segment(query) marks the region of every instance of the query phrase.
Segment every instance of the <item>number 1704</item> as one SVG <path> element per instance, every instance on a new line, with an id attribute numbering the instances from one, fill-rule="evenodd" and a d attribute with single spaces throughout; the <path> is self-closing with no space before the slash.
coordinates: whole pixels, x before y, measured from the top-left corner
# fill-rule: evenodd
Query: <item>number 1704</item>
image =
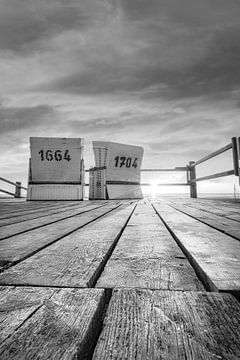
<path id="1" fill-rule="evenodd" d="M 116 156 L 114 160 L 115 160 L 115 167 L 122 167 L 124 166 L 128 168 L 132 167 L 137 168 L 138 165 L 137 162 L 138 159 L 136 158 L 120 156 Z"/>

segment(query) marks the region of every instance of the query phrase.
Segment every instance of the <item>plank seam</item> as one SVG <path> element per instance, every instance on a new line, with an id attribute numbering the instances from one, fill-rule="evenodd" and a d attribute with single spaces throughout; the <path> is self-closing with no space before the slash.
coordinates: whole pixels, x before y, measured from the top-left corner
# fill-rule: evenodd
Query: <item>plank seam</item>
<path id="1" fill-rule="evenodd" d="M 23 284 L 13 283 L 9 284 L 5 283 L 1 283 L 0 286 L 1 287 L 16 287 L 14 288 L 21 287 L 28 287 L 45 288 L 55 288 L 60 290 L 63 289 L 89 289 L 89 287 L 83 286 L 79 286 L 69 285 L 71 286 L 65 285 L 52 285 L 34 284 Z"/>
<path id="2" fill-rule="evenodd" d="M 202 223 L 207 226 L 211 227 L 211 228 L 220 232 L 226 235 L 231 237 L 236 240 L 240 241 L 240 239 L 235 236 L 228 233 L 224 230 L 219 229 L 208 223 L 203 220 L 200 219 L 193 215 L 189 214 L 183 210 L 180 209 L 173 206 L 174 205 L 169 205 L 169 206 L 178 211 L 198 221 Z"/>
<path id="3" fill-rule="evenodd" d="M 120 207 L 122 205 L 117 205 L 117 206 L 111 209 L 105 213 L 101 215 L 78 227 L 66 234 L 58 238 L 36 250 L 35 250 L 29 254 L 28 254 L 19 260 L 11 262 L 4 266 L 4 264 L 2 270 L 0 267 L 0 273 L 3 272 L 13 266 L 14 266 L 30 257 L 50 246 L 56 242 L 61 240 L 65 237 L 70 235 L 75 232 L 88 225 L 104 216 Z"/>
<path id="4" fill-rule="evenodd" d="M 82 351 L 77 354 L 78 355 L 78 359 L 91 360 L 93 357 L 94 352 L 96 347 L 101 333 L 103 328 L 103 325 L 112 295 L 112 290 L 110 289 L 104 289 L 104 293 L 100 301 L 96 312 L 93 317 L 89 326 L 90 329 L 86 332 L 90 333 L 90 337 L 87 333 L 85 337 L 90 339 L 86 342 L 86 343 L 82 345 L 83 347 Z M 94 333 L 93 337 L 91 334 L 91 326 Z M 95 328 L 94 323 L 96 323 L 96 327 Z"/>
<path id="5" fill-rule="evenodd" d="M 155 205 L 151 204 L 156 213 L 159 217 L 171 235 L 186 257 L 193 268 L 200 281 L 201 281 L 204 287 L 207 291 L 216 292 L 220 292 L 205 272 L 187 249 L 181 242 L 170 227 L 168 225 L 161 216 L 160 214 L 154 206 Z"/>
<path id="6" fill-rule="evenodd" d="M 48 298 L 43 300 L 43 304 L 42 302 L 35 310 L 34 309 L 32 313 L 28 315 L 26 319 L 24 319 L 22 323 L 17 326 L 14 330 L 14 332 L 8 335 L 4 340 L 0 342 L 0 346 L 2 344 L 8 339 L 17 331 L 33 316 L 34 316 L 34 315 L 38 310 L 44 306 L 44 301 L 49 300 L 51 299 L 53 295 L 58 291 L 56 290 L 57 291 L 53 291 L 53 293 Z"/>
<path id="7" fill-rule="evenodd" d="M 2 238 L 0 238 L 0 241 L 18 235 L 31 231 L 37 229 L 59 222 L 66 219 L 72 218 L 72 217 L 92 211 L 102 207 L 105 206 L 105 205 L 106 204 L 95 207 L 95 208 L 84 211 L 80 211 L 79 213 L 72 215 L 68 216 L 63 219 L 56 220 L 49 223 L 34 227 L 34 228 L 29 229 L 22 231 L 18 233 L 13 234 Z M 7 225 L 5 226 L 9 226 L 11 225 Z"/>
<path id="8" fill-rule="evenodd" d="M 211 211 L 211 209 L 205 208 L 204 209 L 202 208 L 196 207 L 198 206 L 193 206 L 193 204 L 186 204 L 186 206 L 191 208 L 195 210 L 199 210 L 207 213 L 208 214 L 214 215 L 220 217 L 219 221 L 220 220 L 222 219 L 220 218 L 231 220 L 236 222 L 240 222 L 240 220 L 235 219 L 230 217 L 232 215 L 226 214 L 228 215 L 222 214 L 218 214 Z M 231 214 L 234 215 L 238 215 L 238 212 L 233 213 L 235 214 Z M 194 204 L 197 205 L 199 204 Z M 170 206 L 172 206 L 171 204 Z M 200 205 L 201 207 L 201 204 Z"/>
<path id="9" fill-rule="evenodd" d="M 96 284 L 102 273 L 103 272 L 105 267 L 113 252 L 116 247 L 119 240 L 126 227 L 136 208 L 137 204 L 136 204 L 131 212 L 123 226 L 112 243 L 107 252 L 103 258 L 103 259 L 95 271 L 91 278 L 87 283 L 87 286 L 90 287 L 95 287 Z"/>
<path id="10" fill-rule="evenodd" d="M 66 208 L 62 209 L 61 207 L 59 208 L 58 209 L 58 211 L 55 211 L 49 214 L 45 214 L 44 215 L 37 216 L 37 212 L 35 213 L 33 213 L 33 217 L 29 219 L 26 219 L 22 220 L 16 219 L 17 221 L 7 224 L 0 224 L 0 227 L 2 227 L 16 224 L 25 222 L 27 221 L 39 219 L 45 217 L 63 213 L 67 211 L 75 210 L 76 207 L 76 211 L 79 205 L 75 205 L 75 206 L 68 207 L 66 210 Z M 32 215 L 30 214 L 23 214 L 16 216 L 16 217 L 25 216 Z M 91 204 L 87 204 L 81 207 L 82 209 L 86 208 Z M 14 220 L 15 216 L 10 218 L 6 219 L 7 222 L 7 220 Z M 0 219 L 0 223 L 3 220 L 5 219 Z M 45 213 L 48 211 L 49 210 L 45 210 Z M 53 209 L 56 210 L 57 210 L 57 209 Z M 39 211 L 42 212 L 44 211 Z"/>
<path id="11" fill-rule="evenodd" d="M 23 216 L 32 215 L 38 214 L 40 212 L 53 211 L 51 210 L 57 211 L 52 214 L 65 211 L 69 209 L 70 210 L 76 208 L 78 207 L 76 206 L 82 205 L 82 209 L 90 204 L 86 204 L 80 203 L 82 204 L 77 204 L 61 205 L 50 207 L 45 206 L 45 207 L 36 208 L 36 207 L 33 209 L 24 209 L 24 206 L 22 209 L 18 211 L 20 213 L 18 214 L 15 210 L 15 215 L 11 215 L 10 211 L 8 214 L 2 217 L 1 215 L 0 217 L 0 221 L 4 220 L 8 220 L 16 218 Z M 4 226 L 6 225 L 2 225 L 0 226 Z"/>

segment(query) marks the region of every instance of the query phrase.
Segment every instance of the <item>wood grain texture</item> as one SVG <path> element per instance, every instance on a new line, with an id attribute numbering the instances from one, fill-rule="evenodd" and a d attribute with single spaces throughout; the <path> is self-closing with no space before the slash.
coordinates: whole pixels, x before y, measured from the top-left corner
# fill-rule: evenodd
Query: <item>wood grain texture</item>
<path id="1" fill-rule="evenodd" d="M 33 314 L 36 310 L 42 306 L 43 302 L 51 297 L 56 290 L 47 288 L 40 288 L 38 289 L 30 287 L 23 287 L 19 288 L 11 287 L 6 287 L 0 286 L 0 344 L 2 344 L 13 332 L 17 330 L 20 325 Z"/>
<path id="2" fill-rule="evenodd" d="M 105 295 L 104 290 L 88 289 L 64 289 L 55 291 L 51 298 L 45 300 L 41 306 L 17 328 L 10 328 L 11 334 L 0 346 L 0 359 L 23 359 L 39 359 L 43 360 L 48 359 L 87 359 L 89 354 L 95 344 L 101 322 L 101 317 L 105 303 Z M 35 288 L 35 297 L 43 289 Z"/>
<path id="3" fill-rule="evenodd" d="M 38 228 L 28 232 L 5 239 L 0 241 L 0 247 L 1 251 L 0 256 L 0 264 L 2 267 L 6 267 L 31 255 L 38 251 L 42 248 L 50 244 L 76 230 L 82 227 L 101 216 L 120 206 L 114 203 L 111 205 L 107 205 L 93 209 L 92 211 L 86 212 L 67 219 L 64 219 L 56 223 L 44 226 L 44 228 Z"/>
<path id="4" fill-rule="evenodd" d="M 188 261 L 153 209 L 151 205 L 146 203 L 140 203 L 134 212 L 102 274 L 97 283 L 97 287 L 111 288 L 118 287 L 132 287 L 156 289 L 193 290 L 205 290 Z M 151 223 L 151 229 L 148 227 Z"/>
<path id="5" fill-rule="evenodd" d="M 135 205 L 134 204 L 110 213 L 105 217 L 69 235 L 49 246 L 27 259 L 0 274 L 0 284 L 26 284 L 30 285 L 49 286 L 85 287 L 93 285 L 101 270 L 107 260 L 112 247 L 113 247 L 133 210 Z"/>
<path id="6" fill-rule="evenodd" d="M 181 211 L 186 214 L 191 216 L 200 221 L 208 225 L 212 226 L 212 227 L 225 233 L 236 238 L 236 239 L 240 240 L 240 223 L 236 221 L 222 217 L 220 217 L 217 215 L 211 213 L 207 213 L 207 212 L 200 209 L 195 209 L 185 205 L 173 204 L 175 205 L 170 205 L 174 208 Z"/>
<path id="7" fill-rule="evenodd" d="M 146 259 L 142 258 L 134 259 L 110 259 L 105 268 L 102 274 L 97 282 L 96 287 L 103 288 L 137 288 L 158 289 L 181 290 L 191 290 L 195 291 L 200 290 L 204 290 L 203 286 L 186 259 L 180 259 L 169 257 L 165 259 L 161 258 L 157 259 L 148 258 Z"/>
<path id="8" fill-rule="evenodd" d="M 211 213 L 231 220 L 240 221 L 240 208 L 239 203 L 232 204 L 230 205 L 225 203 L 212 201 L 211 200 L 205 201 L 199 200 L 193 201 L 189 201 L 189 199 L 186 201 L 185 199 L 181 201 L 177 201 L 177 202 L 172 200 L 170 203 L 174 205 L 175 204 L 186 205 L 192 207 L 196 209 L 199 209 L 207 213 Z"/>
<path id="9" fill-rule="evenodd" d="M 100 205 L 92 204 L 94 205 L 90 205 L 86 208 L 81 208 L 81 206 L 77 209 L 68 210 L 65 212 L 52 215 L 51 215 L 47 217 L 42 217 L 35 219 L 28 220 L 23 222 L 4 226 L 0 228 L 0 240 L 25 232 L 47 225 L 51 223 L 57 222 L 66 218 L 74 216 L 78 214 L 81 214 L 87 211 L 92 211 L 90 210 L 98 208 L 103 205 L 99 204 Z"/>
<path id="10" fill-rule="evenodd" d="M 189 258 L 193 263 L 196 270 L 211 291 L 228 291 L 237 295 L 240 291 L 240 245 L 239 241 L 216 230 L 170 207 L 163 204 L 156 204 L 155 202 L 154 206 L 161 217 L 175 235 L 179 243 L 182 247 Z"/>
<path id="11" fill-rule="evenodd" d="M 195 292 L 187 292 L 129 289 L 113 290 L 113 295 L 110 302 L 99 339 L 93 356 L 93 360 L 141 360 L 145 359 L 152 360 L 210 360 L 221 359 L 236 360 L 240 358 L 240 307 L 236 300 L 229 294 L 219 294 Z"/>
<path id="12" fill-rule="evenodd" d="M 27 214 L 32 212 L 37 211 L 44 209 L 48 209 L 55 208 L 66 205 L 68 205 L 68 206 L 74 202 L 68 202 L 68 204 L 66 204 L 66 202 L 54 202 L 44 202 L 44 201 L 40 204 L 36 202 L 26 202 L 26 200 L 20 200 L 19 204 L 19 200 L 13 199 L 15 200 L 5 202 L 1 200 L 0 205 L 0 219 L 3 219 L 18 216 L 23 214 Z"/>
<path id="13" fill-rule="evenodd" d="M 80 204 L 76 204 L 76 201 L 75 204 L 67 205 L 64 204 L 61 206 L 51 208 L 35 210 L 30 213 L 25 214 L 19 214 L 16 216 L 9 218 L 4 219 L 0 219 L 0 227 L 13 224 L 15 223 L 19 223 L 25 221 L 42 217 L 45 217 L 51 215 L 65 212 L 68 210 L 81 209 L 85 208 L 91 204 L 90 202 L 81 202 Z"/>

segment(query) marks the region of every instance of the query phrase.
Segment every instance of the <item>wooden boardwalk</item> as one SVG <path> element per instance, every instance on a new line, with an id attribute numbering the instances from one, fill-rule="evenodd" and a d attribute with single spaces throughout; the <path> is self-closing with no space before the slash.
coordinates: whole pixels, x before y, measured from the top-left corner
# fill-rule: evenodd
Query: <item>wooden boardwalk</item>
<path id="1" fill-rule="evenodd" d="M 19 200 L 0 200 L 0 359 L 91 359 L 98 360 L 107 359 L 146 360 L 219 359 L 236 360 L 240 358 L 240 203 L 234 201 L 170 198 L 155 198 L 138 201 L 29 202 Z"/>

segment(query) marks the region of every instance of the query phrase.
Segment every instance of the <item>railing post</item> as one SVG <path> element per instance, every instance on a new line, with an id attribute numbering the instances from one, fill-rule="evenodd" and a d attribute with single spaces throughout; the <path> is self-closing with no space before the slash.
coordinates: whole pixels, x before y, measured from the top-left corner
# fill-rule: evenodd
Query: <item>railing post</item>
<path id="1" fill-rule="evenodd" d="M 18 181 L 16 182 L 15 193 L 14 197 L 17 198 L 21 198 L 21 182 Z"/>
<path id="2" fill-rule="evenodd" d="M 239 175 L 239 165 L 238 152 L 237 141 L 236 137 L 232 137 L 231 142 L 232 140 L 232 149 L 233 161 L 233 165 L 234 175 L 237 176 Z"/>
<path id="3" fill-rule="evenodd" d="M 197 184 L 195 180 L 196 180 L 196 176 L 195 165 L 194 166 L 195 162 L 194 161 L 190 161 L 189 164 L 190 180 L 190 197 L 193 198 L 197 198 Z"/>

